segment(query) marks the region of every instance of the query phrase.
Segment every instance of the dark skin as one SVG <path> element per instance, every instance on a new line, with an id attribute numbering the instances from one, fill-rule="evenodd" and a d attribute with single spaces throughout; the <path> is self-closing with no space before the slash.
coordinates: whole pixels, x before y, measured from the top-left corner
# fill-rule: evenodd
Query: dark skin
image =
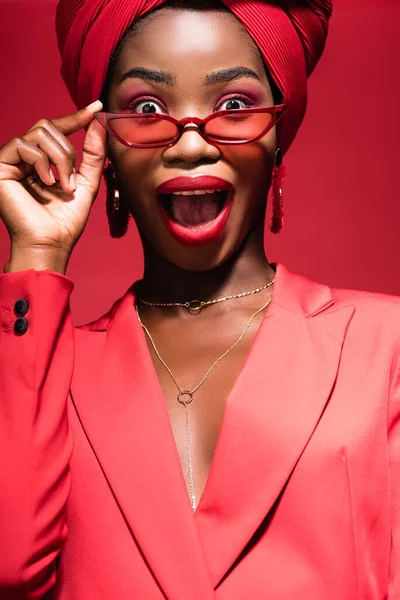
<path id="1" fill-rule="evenodd" d="M 115 167 L 122 202 L 127 202 L 138 225 L 144 248 L 144 274 L 141 290 L 142 297 L 155 302 L 180 302 L 194 299 L 205 300 L 248 291 L 270 282 L 275 274 L 265 255 L 263 243 L 266 202 L 277 144 L 275 128 L 258 142 L 240 146 L 209 145 L 194 125 L 188 125 L 180 140 L 171 147 L 144 150 L 128 148 L 111 138 L 92 116 L 103 107 L 99 102 L 75 113 L 52 121 L 41 119 L 23 136 L 14 138 L 0 149 L 0 215 L 10 235 L 11 251 L 4 272 L 48 269 L 65 274 L 70 256 L 85 227 L 98 190 L 107 152 Z M 135 100 L 144 95 L 147 102 L 179 119 L 190 116 L 203 118 L 218 109 L 273 106 L 273 96 L 259 51 L 249 35 L 231 14 L 214 10 L 188 10 L 163 8 L 147 18 L 133 37 L 126 39 L 114 72 L 107 109 L 115 112 L 131 110 Z M 183 308 L 165 309 L 139 305 L 141 318 L 150 331 L 161 354 L 183 388 L 194 388 L 215 360 L 237 340 L 253 313 L 268 301 L 271 289 L 262 293 L 210 306 L 194 317 Z M 200 174 L 219 177 L 231 182 L 237 191 L 223 237 L 199 248 L 188 247 L 171 236 L 162 221 L 154 191 L 161 183 L 181 175 L 192 176 Z M 245 337 L 235 349 L 224 358 L 197 392 L 190 407 L 193 431 L 194 474 L 197 502 L 202 495 L 210 469 L 228 396 L 241 369 L 265 313 L 261 313 L 254 320 Z M 148 345 L 165 400 L 184 475 L 188 482 L 185 436 L 185 411 L 177 401 L 177 387 Z M 153 82 L 138 76 L 121 79 L 124 74 L 137 67 L 169 74 L 167 83 Z M 76 168 L 76 151 L 67 136 L 82 128 L 87 128 L 81 164 Z M 60 180 L 54 181 L 49 170 L 52 164 Z"/>
<path id="2" fill-rule="evenodd" d="M 144 251 L 145 268 L 141 291 L 143 297 L 154 302 L 180 302 L 192 299 L 210 299 L 254 289 L 272 280 L 275 274 L 266 258 L 263 245 L 266 200 L 276 147 L 275 129 L 259 142 L 243 146 L 212 146 L 202 138 L 195 126 L 187 126 L 186 132 L 173 147 L 149 150 L 126 148 L 114 139 L 109 138 L 109 154 L 116 171 L 122 201 L 128 202 L 140 230 Z M 178 119 L 188 116 L 205 117 L 213 111 L 226 108 L 233 95 L 242 107 L 241 97 L 251 95 L 253 106 L 273 106 L 273 96 L 259 51 L 247 33 L 231 14 L 222 12 L 163 9 L 148 18 L 137 33 L 126 41 L 116 67 L 110 91 L 108 110 L 121 113 L 139 97 L 150 97 L 158 112 L 167 112 Z M 155 308 L 138 304 L 142 321 L 148 327 L 160 353 L 183 389 L 192 389 L 202 378 L 212 363 L 236 341 L 252 314 L 269 299 L 270 290 L 253 296 L 229 301 L 206 308 L 196 317 L 181 308 Z M 162 182 L 181 175 L 191 176 L 198 174 L 213 175 L 231 181 L 237 190 L 235 202 L 223 238 L 200 248 L 187 247 L 173 238 L 163 225 L 153 191 Z M 226 401 L 257 332 L 264 313 L 257 316 L 245 337 L 238 347 L 219 363 L 215 370 L 196 393 L 190 407 L 193 436 L 194 476 L 197 500 L 201 497 L 207 480 L 221 425 Z M 188 483 L 184 409 L 177 401 L 177 388 L 171 377 L 156 356 L 148 340 L 149 349 L 165 400 L 183 471 Z M 172 84 L 149 81 L 136 75 L 121 82 L 124 74 L 137 67 L 169 73 Z M 256 76 L 246 74 L 221 83 L 205 84 L 205 75 L 238 67 L 249 68 Z M 144 110 L 141 103 L 135 110 Z"/>

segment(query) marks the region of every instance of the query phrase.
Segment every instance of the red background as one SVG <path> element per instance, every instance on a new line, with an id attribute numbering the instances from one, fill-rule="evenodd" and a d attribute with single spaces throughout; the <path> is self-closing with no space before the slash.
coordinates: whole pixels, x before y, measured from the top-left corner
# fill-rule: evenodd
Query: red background
<path id="1" fill-rule="evenodd" d="M 364 289 L 400 295 L 398 260 L 400 247 L 399 234 L 398 172 L 400 168 L 398 140 L 400 132 L 398 106 L 400 97 L 399 44 L 400 0 L 335 0 L 335 10 L 326 52 L 310 82 L 310 98 L 307 116 L 297 139 L 286 160 L 288 174 L 285 186 L 286 223 L 284 232 L 280 236 L 266 235 L 266 247 L 269 260 L 282 260 L 290 269 L 330 285 Z M 52 118 L 72 112 L 74 108 L 59 74 L 59 61 L 54 30 L 55 0 L 0 0 L 0 110 L 0 144 L 24 132 L 40 117 Z M 117 241 L 109 238 L 104 207 L 103 189 L 95 204 L 87 227 L 72 256 L 67 274 L 75 283 L 72 305 L 75 323 L 79 324 L 101 315 L 142 273 L 142 253 L 134 225 L 125 239 Z M 0 222 L 0 268 L 8 261 L 9 239 L 4 226 Z M 74 139 L 78 147 L 83 139 L 77 134 Z"/>

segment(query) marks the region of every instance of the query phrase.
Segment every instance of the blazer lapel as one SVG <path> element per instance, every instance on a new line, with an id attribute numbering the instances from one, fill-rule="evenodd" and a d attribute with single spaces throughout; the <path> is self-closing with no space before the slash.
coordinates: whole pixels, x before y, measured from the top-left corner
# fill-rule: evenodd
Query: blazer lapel
<path id="1" fill-rule="evenodd" d="M 195 517 L 202 545 L 214 587 L 218 585 L 243 551 L 276 502 L 320 420 L 334 385 L 345 335 L 354 311 L 353 305 L 337 309 L 334 304 L 330 289 L 292 274 L 279 264 L 271 304 L 240 374 L 228 399 L 221 429 L 208 480 Z"/>
<path id="2" fill-rule="evenodd" d="M 166 597 L 178 600 L 212 600 L 215 596 L 200 544 L 166 408 L 144 336 L 134 309 L 134 294 L 132 288 L 113 308 L 108 315 L 93 325 L 76 329 L 76 364 L 72 386 L 72 399 L 83 427 L 127 523 L 147 562 L 158 585 Z"/>

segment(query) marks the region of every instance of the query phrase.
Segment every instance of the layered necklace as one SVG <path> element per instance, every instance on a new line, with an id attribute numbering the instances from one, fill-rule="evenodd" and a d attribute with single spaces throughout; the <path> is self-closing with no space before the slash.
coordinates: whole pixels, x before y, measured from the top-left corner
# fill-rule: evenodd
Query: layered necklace
<path id="1" fill-rule="evenodd" d="M 193 400 L 195 394 L 205 382 L 219 363 L 238 346 L 245 336 L 256 316 L 268 308 L 272 298 L 269 298 L 267 302 L 253 313 L 237 340 L 221 355 L 214 361 L 197 385 L 190 389 L 186 389 L 180 385 L 175 375 L 160 354 L 149 330 L 142 322 L 137 303 L 135 306 L 139 322 L 148 338 L 158 359 L 169 374 L 177 387 L 177 401 L 185 408 L 185 442 L 187 459 L 188 475 L 188 483 L 190 500 L 193 513 L 196 513 L 197 503 L 194 481 L 193 464 L 193 456 L 190 432 L 189 407 Z M 244 297 L 256 294 L 273 286 L 275 279 L 263 286 L 250 291 L 211 300 L 203 301 L 193 300 L 181 303 L 157 303 L 149 302 L 138 296 L 138 300 L 145 305 L 155 307 L 182 307 L 188 310 L 191 315 L 197 315 L 206 307 L 225 301 Z"/>

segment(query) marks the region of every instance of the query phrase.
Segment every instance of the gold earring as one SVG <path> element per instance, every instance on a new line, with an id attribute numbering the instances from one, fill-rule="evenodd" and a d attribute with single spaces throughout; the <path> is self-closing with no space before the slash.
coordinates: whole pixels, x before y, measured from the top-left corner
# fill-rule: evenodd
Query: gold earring
<path id="1" fill-rule="evenodd" d="M 119 212 L 119 202 L 120 196 L 119 191 L 118 189 L 114 189 L 114 195 L 112 211 L 114 214 Z"/>
<path id="2" fill-rule="evenodd" d="M 271 187 L 273 206 L 273 214 L 270 228 L 272 233 L 278 234 L 282 231 L 284 224 L 284 217 L 283 194 L 282 186 L 286 171 L 280 148 L 278 148 L 275 155 L 275 164 L 272 175 Z"/>

